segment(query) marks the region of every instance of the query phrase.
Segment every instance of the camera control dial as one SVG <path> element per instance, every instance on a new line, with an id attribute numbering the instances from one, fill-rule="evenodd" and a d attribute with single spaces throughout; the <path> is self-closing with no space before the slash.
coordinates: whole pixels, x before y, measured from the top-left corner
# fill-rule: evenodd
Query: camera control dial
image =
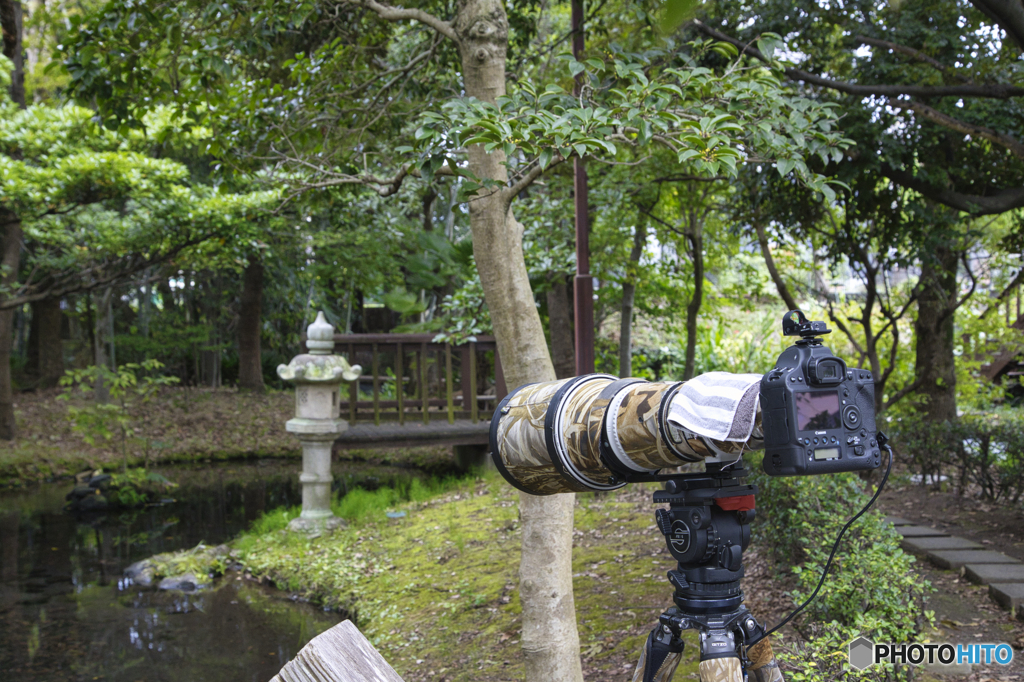
<path id="1" fill-rule="evenodd" d="M 860 412 L 857 407 L 853 405 L 848 405 L 843 412 L 843 419 L 844 423 L 848 429 L 855 430 L 861 426 L 861 417 Z"/>

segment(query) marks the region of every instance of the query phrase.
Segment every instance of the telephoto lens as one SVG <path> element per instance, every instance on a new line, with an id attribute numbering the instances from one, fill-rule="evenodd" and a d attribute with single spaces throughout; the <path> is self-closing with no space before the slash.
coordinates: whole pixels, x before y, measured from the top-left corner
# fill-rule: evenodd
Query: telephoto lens
<path id="1" fill-rule="evenodd" d="M 614 490 L 626 484 L 630 479 L 689 463 L 705 461 L 729 462 L 738 459 L 743 451 L 761 447 L 759 417 L 752 436 L 744 443 L 709 439 L 672 423 L 669 413 L 672 402 L 683 382 L 650 382 L 636 378 L 620 379 L 604 374 L 590 374 L 563 380 L 526 385 L 515 389 L 500 402 L 490 424 L 490 450 L 497 469 L 513 487 L 533 495 Z"/>

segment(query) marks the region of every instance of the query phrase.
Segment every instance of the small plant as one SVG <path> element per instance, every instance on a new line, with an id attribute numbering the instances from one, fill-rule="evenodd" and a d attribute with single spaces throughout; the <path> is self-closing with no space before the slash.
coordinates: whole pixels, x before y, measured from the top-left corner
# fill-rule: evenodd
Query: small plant
<path id="1" fill-rule="evenodd" d="M 901 551 L 899 535 L 876 510 L 861 517 L 844 537 L 827 583 L 807 611 L 809 618 L 797 622 L 795 627 L 808 641 L 800 646 L 784 645 L 779 653 L 780 661 L 812 672 L 787 674 L 787 680 L 835 679 L 844 673 L 849 680 L 906 680 L 909 668 L 887 665 L 860 673 L 844 671 L 846 643 L 862 634 L 875 641 L 915 641 L 933 625 L 934 613 L 923 608 L 925 597 L 934 589 L 912 569 L 916 558 Z M 751 529 L 760 546 L 770 549 L 769 558 L 779 572 L 791 572 L 796 577 L 793 601 L 800 604 L 814 591 L 838 531 L 869 499 L 858 477 L 848 474 L 775 479 L 760 473 L 760 465 L 752 462 L 753 478 L 759 487 L 758 506 L 769 511 Z"/>
<path id="2" fill-rule="evenodd" d="M 158 376 L 137 376 L 141 372 L 151 372 L 164 367 L 162 363 L 153 358 L 139 363 L 130 363 L 119 366 L 116 371 L 103 366 L 91 366 L 87 368 L 67 371 L 60 381 L 63 392 L 59 398 L 68 402 L 76 393 L 94 399 L 94 403 L 84 406 L 69 405 L 68 414 L 73 423 L 72 429 L 91 445 L 112 441 L 116 435 L 120 435 L 123 464 L 122 471 L 127 471 L 127 441 L 137 433 L 132 408 L 150 401 L 156 394 L 160 387 L 178 383 L 178 377 Z M 102 402 L 96 399 L 97 390 L 102 387 L 109 396 L 111 402 Z M 148 453 L 148 439 L 145 439 Z"/>

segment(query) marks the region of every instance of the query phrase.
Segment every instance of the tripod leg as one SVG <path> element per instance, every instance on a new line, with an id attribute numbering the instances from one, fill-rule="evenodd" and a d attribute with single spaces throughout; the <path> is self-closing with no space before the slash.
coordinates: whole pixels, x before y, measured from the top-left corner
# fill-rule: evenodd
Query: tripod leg
<path id="1" fill-rule="evenodd" d="M 682 657 L 684 643 L 678 636 L 665 626 L 659 625 L 650 633 L 645 645 L 633 677 L 632 682 L 670 682 L 675 671 Z"/>
<path id="2" fill-rule="evenodd" d="M 727 657 L 704 660 L 699 663 L 699 678 L 701 682 L 743 682 L 744 677 L 742 671 L 741 663 L 739 657 Z"/>
<path id="3" fill-rule="evenodd" d="M 750 664 L 751 682 L 784 682 L 782 675 L 771 648 L 770 641 L 766 638 L 759 641 L 747 650 L 747 656 Z"/>

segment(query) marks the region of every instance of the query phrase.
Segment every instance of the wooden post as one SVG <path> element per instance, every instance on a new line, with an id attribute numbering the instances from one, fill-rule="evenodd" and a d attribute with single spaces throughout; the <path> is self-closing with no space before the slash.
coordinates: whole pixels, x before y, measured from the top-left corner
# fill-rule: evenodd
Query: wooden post
<path id="1" fill-rule="evenodd" d="M 404 682 L 401 678 L 350 620 L 346 620 L 312 639 L 291 661 L 287 662 L 270 682 Z"/>
<path id="2" fill-rule="evenodd" d="M 427 364 L 427 343 L 421 343 L 420 358 L 420 373 L 423 423 L 429 425 L 429 392 L 427 384 L 428 379 Z"/>
<path id="3" fill-rule="evenodd" d="M 400 425 L 404 425 L 404 394 L 403 345 L 398 342 L 396 356 L 396 392 L 398 408 L 398 420 Z"/>
<path id="4" fill-rule="evenodd" d="M 470 402 L 470 418 L 472 423 L 476 423 L 479 418 L 477 394 L 477 351 L 475 342 L 469 342 L 469 386 L 470 388 L 468 398 L 464 397 L 464 401 L 468 399 Z"/>
<path id="5" fill-rule="evenodd" d="M 459 348 L 460 384 L 460 390 L 462 394 L 462 413 L 469 411 L 470 392 L 469 385 L 469 344 L 463 343 Z"/>
<path id="6" fill-rule="evenodd" d="M 374 343 L 372 346 L 372 361 L 371 363 L 373 376 L 372 391 L 374 418 L 374 425 L 380 426 L 379 386 L 379 380 L 378 373 L 379 369 L 378 354 L 378 344 Z"/>
<path id="7" fill-rule="evenodd" d="M 349 394 L 349 420 L 350 424 L 355 424 L 357 417 L 358 385 L 360 380 L 356 379 L 357 380 L 350 383 Z M 350 365 L 354 364 L 354 344 L 350 343 L 348 346 L 348 361 Z"/>
<path id="8" fill-rule="evenodd" d="M 446 374 L 445 378 L 448 418 L 449 424 L 454 424 L 454 409 L 452 383 L 453 378 L 452 367 L 452 359 L 451 344 L 445 344 L 446 366 Z"/>

